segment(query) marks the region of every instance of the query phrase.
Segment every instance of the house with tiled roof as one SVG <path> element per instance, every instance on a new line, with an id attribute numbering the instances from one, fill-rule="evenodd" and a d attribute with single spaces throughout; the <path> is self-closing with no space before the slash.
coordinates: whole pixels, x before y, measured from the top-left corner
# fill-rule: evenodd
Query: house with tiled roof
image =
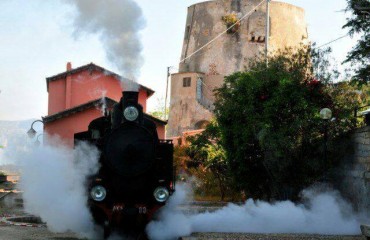
<path id="1" fill-rule="evenodd" d="M 48 115 L 43 117 L 44 127 L 44 131 L 49 135 L 58 135 L 68 146 L 73 146 L 73 139 L 75 133 L 86 131 L 90 122 L 94 119 L 102 116 L 104 113 L 103 109 L 110 109 L 113 105 L 119 101 L 122 96 L 123 87 L 120 80 L 122 77 L 115 73 L 92 63 L 73 69 L 71 63 L 67 63 L 66 71 L 50 77 L 46 78 L 48 97 Z M 147 99 L 154 94 L 153 90 L 145 86 L 138 84 L 139 98 L 139 102 L 143 107 L 144 112 L 146 112 Z M 153 120 L 156 124 L 159 137 L 164 139 L 165 135 L 165 126 L 167 122 L 156 118 L 148 114 L 144 114 L 144 117 Z"/>

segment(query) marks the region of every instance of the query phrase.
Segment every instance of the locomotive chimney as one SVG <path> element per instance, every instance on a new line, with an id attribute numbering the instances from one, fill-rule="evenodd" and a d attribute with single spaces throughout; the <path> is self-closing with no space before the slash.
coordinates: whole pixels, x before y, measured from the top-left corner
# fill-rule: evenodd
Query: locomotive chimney
<path id="1" fill-rule="evenodd" d="M 124 91 L 122 92 L 123 98 L 123 103 L 127 104 L 128 102 L 133 103 L 138 104 L 138 96 L 139 92 L 135 91 Z"/>

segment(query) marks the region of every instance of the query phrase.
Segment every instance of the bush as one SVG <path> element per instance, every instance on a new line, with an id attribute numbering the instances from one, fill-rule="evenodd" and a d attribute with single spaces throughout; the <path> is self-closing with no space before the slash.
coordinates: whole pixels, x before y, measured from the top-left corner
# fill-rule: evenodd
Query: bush
<path id="1" fill-rule="evenodd" d="M 295 198 L 301 189 L 319 179 L 334 163 L 340 153 L 339 149 L 335 149 L 336 138 L 356 127 L 353 111 L 363 100 L 361 94 L 348 83 L 332 84 L 328 78 L 321 80 L 315 78 L 315 66 L 318 62 L 312 56 L 310 47 L 303 47 L 297 51 L 287 49 L 270 57 L 268 67 L 264 59 L 252 63 L 248 71 L 235 73 L 225 78 L 223 86 L 216 91 L 215 113 L 219 128 L 222 146 L 225 151 L 225 163 L 232 174 L 233 184 L 238 190 L 245 191 L 248 197 L 267 199 L 276 198 L 280 199 Z M 323 121 L 319 115 L 320 109 L 325 107 L 330 108 L 336 121 Z M 324 134 L 325 125 L 329 132 L 328 147 L 328 162 L 323 162 Z M 320 66 L 323 72 L 324 67 Z"/>

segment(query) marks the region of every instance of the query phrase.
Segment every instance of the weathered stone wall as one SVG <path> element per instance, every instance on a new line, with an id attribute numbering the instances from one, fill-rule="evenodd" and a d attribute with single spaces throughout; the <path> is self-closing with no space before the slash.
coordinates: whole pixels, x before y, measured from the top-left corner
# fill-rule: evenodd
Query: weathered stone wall
<path id="1" fill-rule="evenodd" d="M 358 129 L 353 133 L 351 141 L 352 141 L 354 152 L 352 157 L 345 160 L 342 171 L 344 177 L 341 186 L 341 190 L 346 197 L 350 199 L 359 210 L 367 210 L 370 214 L 370 125 L 362 128 Z"/>
<path id="2" fill-rule="evenodd" d="M 239 29 L 236 33 L 223 35 L 198 53 L 180 64 L 180 72 L 203 72 L 208 75 L 212 75 L 216 72 L 223 75 L 228 75 L 234 72 L 243 70 L 250 60 L 254 58 L 264 50 L 265 42 L 266 10 L 265 4 L 262 4 L 250 15 L 242 21 Z M 226 30 L 226 26 L 221 17 L 234 13 L 241 17 L 250 11 L 262 1 L 260 0 L 219 0 L 217 1 L 209 1 L 196 4 L 189 7 L 181 59 L 185 58 Z M 284 47 L 297 46 L 307 38 L 307 30 L 304 15 L 304 10 L 298 7 L 289 4 L 278 2 L 270 2 L 270 50 L 272 51 Z"/>
<path id="3" fill-rule="evenodd" d="M 213 107 L 209 107 L 214 102 L 213 89 L 221 85 L 225 76 L 235 72 L 244 70 L 251 60 L 264 53 L 265 43 L 266 11 L 266 5 L 262 4 L 253 12 L 253 8 L 259 4 L 262 0 L 218 0 L 202 2 L 191 6 L 188 9 L 181 59 L 186 58 L 227 29 L 221 17 L 234 13 L 240 18 L 251 11 L 253 13 L 243 20 L 238 31 L 234 33 L 221 35 L 218 39 L 188 59 L 180 63 L 179 74 L 187 74 L 193 72 L 203 73 L 201 90 L 202 94 L 202 101 L 197 101 L 196 94 L 197 88 L 190 88 L 195 92 L 191 93 L 189 88 L 185 90 L 182 86 L 182 78 L 177 75 L 172 75 L 172 80 L 169 121 L 167 132 L 167 137 L 180 136 L 182 130 L 195 130 L 200 116 L 203 116 L 203 121 L 209 121 L 212 115 L 209 111 Z M 303 9 L 289 4 L 272 1 L 270 5 L 270 23 L 269 52 L 288 47 L 296 47 L 307 42 L 307 31 L 304 13 Z"/>
<path id="4" fill-rule="evenodd" d="M 354 160 L 355 162 L 358 166 L 360 168 L 364 171 L 367 171 L 369 175 L 370 173 L 370 126 L 366 126 L 355 131 L 355 132 L 353 136 L 353 141 L 355 145 L 355 151 Z"/>

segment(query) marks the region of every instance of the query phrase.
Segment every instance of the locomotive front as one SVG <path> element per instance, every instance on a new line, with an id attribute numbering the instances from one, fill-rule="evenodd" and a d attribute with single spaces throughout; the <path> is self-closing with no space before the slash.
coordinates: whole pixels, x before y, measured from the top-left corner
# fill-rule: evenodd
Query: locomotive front
<path id="1" fill-rule="evenodd" d="M 74 139 L 88 141 L 98 147 L 101 152 L 100 162 L 101 167 L 97 175 L 91 177 L 89 184 L 90 199 L 89 204 L 95 222 L 104 227 L 105 237 L 109 235 L 112 230 L 129 234 L 134 234 L 143 232 L 147 223 L 152 219 L 153 215 L 168 199 L 174 190 L 173 163 L 173 143 L 168 140 L 159 140 L 155 123 L 143 113 L 143 108 L 138 102 L 138 92 L 131 92 L 125 91 L 120 102 L 114 105 L 111 114 L 94 120 L 90 123 L 88 132 L 76 134 Z"/>

